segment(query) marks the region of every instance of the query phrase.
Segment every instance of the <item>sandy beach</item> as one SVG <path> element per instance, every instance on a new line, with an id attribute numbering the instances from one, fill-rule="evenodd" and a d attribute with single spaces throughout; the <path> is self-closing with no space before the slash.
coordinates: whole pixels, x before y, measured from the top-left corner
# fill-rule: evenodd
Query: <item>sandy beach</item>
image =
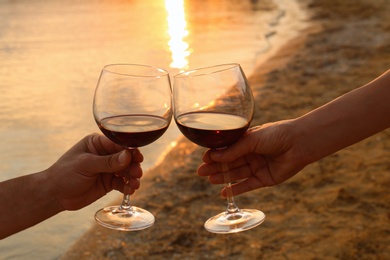
<path id="1" fill-rule="evenodd" d="M 257 190 L 235 197 L 240 208 L 258 208 L 267 215 L 265 222 L 257 228 L 245 232 L 229 235 L 218 235 L 207 232 L 203 227 L 204 221 L 225 209 L 225 201 L 219 195 L 221 187 L 209 184 L 207 179 L 195 175 L 205 150 L 187 141 L 184 137 L 179 140 L 177 146 L 169 152 L 161 163 L 144 174 L 141 187 L 134 197 L 134 203 L 152 212 L 156 217 L 156 223 L 149 229 L 137 232 L 120 232 L 107 229 L 96 225 L 73 245 L 62 259 L 284 259 L 390 259 L 390 131 L 387 130 L 308 166 L 293 178 L 280 185 Z M 390 0 L 373 1 L 301 0 L 300 5 L 309 12 L 308 27 L 255 70 L 249 80 L 256 100 L 255 125 L 299 116 L 343 94 L 368 82 L 390 68 Z"/>

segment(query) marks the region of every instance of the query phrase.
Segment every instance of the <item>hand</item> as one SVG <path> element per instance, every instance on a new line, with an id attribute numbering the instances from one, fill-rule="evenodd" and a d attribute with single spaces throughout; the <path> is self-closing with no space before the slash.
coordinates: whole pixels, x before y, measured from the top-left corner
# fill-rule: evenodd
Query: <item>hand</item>
<path id="1" fill-rule="evenodd" d="M 76 210 L 90 204 L 114 189 L 123 192 L 124 190 L 125 179 L 130 181 L 130 195 L 140 186 L 139 178 L 143 175 L 140 165 L 144 158 L 138 149 L 130 151 L 125 149 L 121 146 L 115 144 L 104 136 L 96 134 L 86 136 L 69 150 L 52 166 L 48 170 L 51 181 L 48 182 L 53 185 L 54 195 L 64 210 Z"/>
<path id="2" fill-rule="evenodd" d="M 241 139 L 231 146 L 222 150 L 207 150 L 203 158 L 204 162 L 198 169 L 199 176 L 209 176 L 210 183 L 215 184 L 222 184 L 224 181 L 221 165 L 221 163 L 227 163 L 229 167 L 230 180 L 234 183 L 232 187 L 233 194 L 236 195 L 259 188 L 279 184 L 298 173 L 305 165 L 304 160 L 300 160 L 299 151 L 294 139 L 294 128 L 288 120 L 279 122 L 267 124 L 249 129 Z M 222 195 L 226 197 L 226 192 L 223 188 Z"/>

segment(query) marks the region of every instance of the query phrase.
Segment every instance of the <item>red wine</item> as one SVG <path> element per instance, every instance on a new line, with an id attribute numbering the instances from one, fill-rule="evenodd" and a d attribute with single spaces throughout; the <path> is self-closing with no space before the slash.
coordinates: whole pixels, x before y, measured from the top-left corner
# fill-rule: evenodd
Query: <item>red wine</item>
<path id="1" fill-rule="evenodd" d="M 165 118 L 156 116 L 146 115 L 122 115 L 118 116 L 108 117 L 101 120 L 98 124 L 99 127 L 103 133 L 105 135 L 114 142 L 121 145 L 129 148 L 132 147 L 139 147 L 147 145 L 153 142 L 163 135 L 168 127 L 170 122 Z"/>
<path id="2" fill-rule="evenodd" d="M 201 146 L 211 148 L 222 148 L 231 145 L 241 137 L 245 133 L 249 126 L 249 122 L 243 117 L 235 115 L 229 114 L 205 112 L 194 112 L 180 115 L 176 118 L 176 122 L 181 132 L 191 141 Z"/>

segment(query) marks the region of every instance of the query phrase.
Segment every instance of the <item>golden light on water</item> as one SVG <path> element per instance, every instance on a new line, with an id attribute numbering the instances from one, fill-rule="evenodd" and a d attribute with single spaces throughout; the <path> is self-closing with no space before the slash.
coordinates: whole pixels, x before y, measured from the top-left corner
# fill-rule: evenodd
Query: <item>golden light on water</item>
<path id="1" fill-rule="evenodd" d="M 187 24 L 185 16 L 184 0 L 165 0 L 165 7 L 167 12 L 168 32 L 170 39 L 168 43 L 171 52 L 172 60 L 170 64 L 171 68 L 183 69 L 187 69 L 189 64 L 188 59 L 190 52 L 188 48 L 189 47 L 188 43 L 183 39 L 188 35 L 188 31 L 186 28 Z"/>

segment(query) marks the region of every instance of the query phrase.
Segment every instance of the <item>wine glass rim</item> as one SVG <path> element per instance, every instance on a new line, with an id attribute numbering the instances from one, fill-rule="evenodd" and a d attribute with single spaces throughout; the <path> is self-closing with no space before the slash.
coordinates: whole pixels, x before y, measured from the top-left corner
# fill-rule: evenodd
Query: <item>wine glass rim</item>
<path id="1" fill-rule="evenodd" d="M 180 73 L 175 75 L 174 78 L 196 77 L 204 75 L 207 75 L 220 72 L 231 69 L 236 67 L 240 67 L 240 63 L 228 63 L 224 64 L 221 64 L 204 67 L 194 69 L 186 71 Z"/>
<path id="2" fill-rule="evenodd" d="M 170 73 L 166 70 L 155 66 L 149 65 L 140 64 L 122 63 L 114 63 L 112 64 L 108 64 L 103 67 L 103 71 L 109 72 L 110 73 L 120 75 L 138 77 L 153 77 L 166 76 Z M 147 68 L 153 69 L 158 73 L 155 75 L 142 74 L 134 72 L 119 72 L 109 68 L 120 67 L 132 67 Z"/>

